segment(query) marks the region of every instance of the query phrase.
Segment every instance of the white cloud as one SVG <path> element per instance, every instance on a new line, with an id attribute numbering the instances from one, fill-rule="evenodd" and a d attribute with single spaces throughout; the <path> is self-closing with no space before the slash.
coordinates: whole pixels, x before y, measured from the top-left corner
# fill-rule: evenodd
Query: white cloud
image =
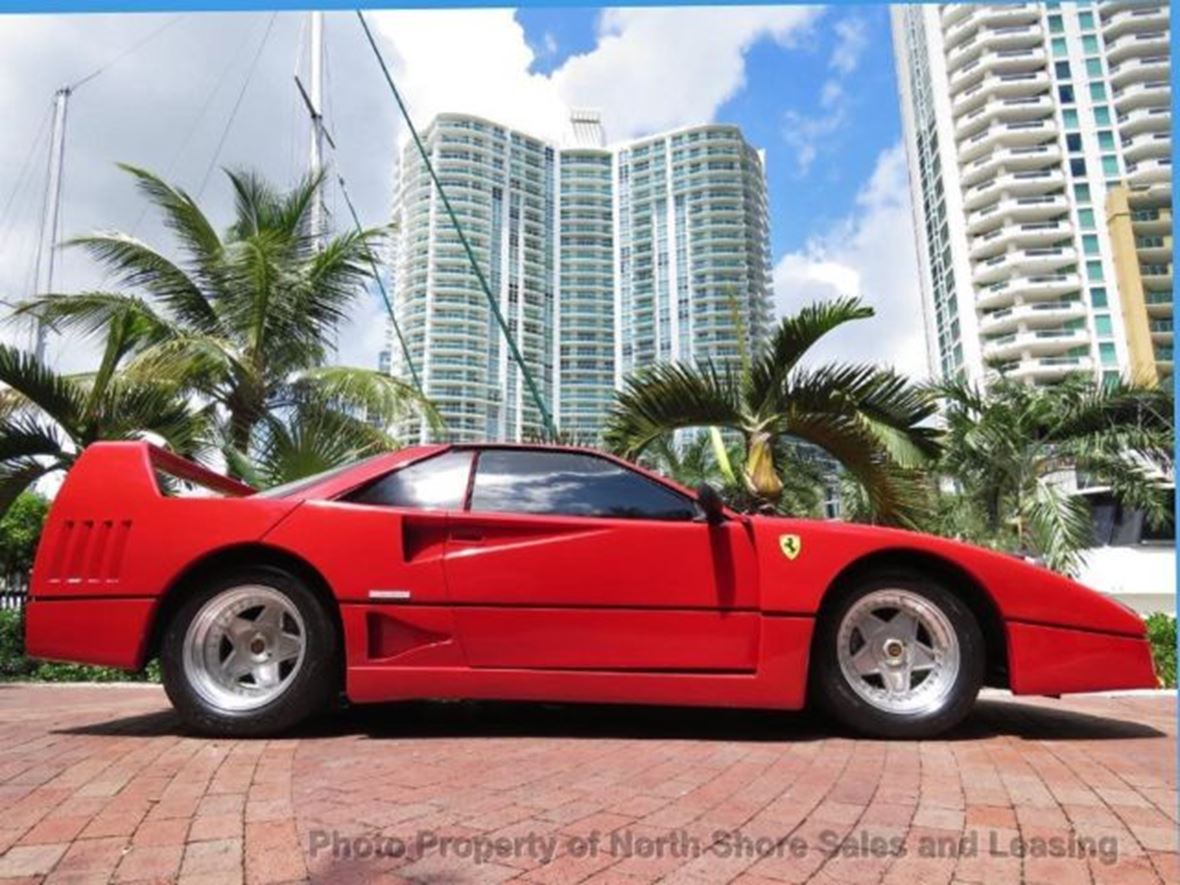
<path id="1" fill-rule="evenodd" d="M 536 56 L 512 10 L 387 11 L 370 13 L 372 20 L 393 51 L 395 71 L 417 125 L 424 126 L 434 114 L 444 110 L 479 114 L 555 140 L 565 136 L 569 107 L 599 108 L 611 138 L 632 137 L 656 130 L 712 120 L 720 106 L 745 85 L 745 52 L 759 39 L 771 39 L 784 46 L 792 46 L 820 14 L 818 8 L 753 6 L 607 9 L 598 24 L 597 45 L 590 51 L 572 56 L 549 75 L 529 73 Z"/>
<path id="2" fill-rule="evenodd" d="M 587 54 L 571 57 L 553 76 L 563 98 L 574 106 L 601 107 L 611 137 L 631 137 L 655 130 L 712 120 L 720 106 L 745 85 L 745 52 L 758 40 L 768 38 L 783 46 L 794 46 L 819 16 L 819 8 L 798 6 L 628 8 L 605 11 L 600 23 L 598 46 Z"/>
<path id="3" fill-rule="evenodd" d="M 568 58 L 549 75 L 529 72 L 539 55 L 510 9 L 368 12 L 418 125 L 442 110 L 473 112 L 558 140 L 565 134 L 569 107 L 599 107 L 611 138 L 625 138 L 668 127 L 709 121 L 746 82 L 745 53 L 760 39 L 791 47 L 807 35 L 821 10 L 797 6 L 631 8 L 603 11 L 594 49 Z M 141 218 L 143 202 L 115 162 L 131 162 L 163 173 L 195 193 L 270 14 L 191 13 L 79 90 L 71 101 L 63 234 L 73 236 L 97 229 L 128 229 L 169 252 L 174 246 L 154 215 Z M 5 17 L 0 32 L 0 97 L 5 123 L 0 141 L 0 201 L 5 199 L 55 89 L 109 61 L 165 21 L 165 16 L 117 14 Z M 328 123 L 338 146 L 332 161 L 345 176 L 363 222 L 374 225 L 386 218 L 393 192 L 392 172 L 401 128 L 394 106 L 351 12 L 326 15 L 329 82 Z M 283 12 L 278 17 L 218 163 L 260 169 L 279 185 L 289 184 L 303 169 L 309 126 L 291 82 L 305 17 Z M 18 300 L 30 294 L 26 259 L 34 245 L 44 159 L 39 153 L 17 207 L 20 217 L 0 250 L 0 297 Z M 358 320 L 342 333 L 339 353 L 350 362 L 375 366 L 380 340 L 377 308 L 367 302 L 357 307 Z M 102 272 L 76 249 L 63 252 L 57 278 L 59 291 L 79 291 L 104 283 Z M 219 226 L 229 220 L 232 194 L 216 172 L 200 201 Z M 61 369 L 82 369 L 94 361 L 92 349 L 61 339 L 50 348 Z M 334 217 L 347 224 L 347 210 L 337 193 L 327 199 Z M 0 326 L 0 338 L 16 340 L 16 329 Z"/>
<path id="4" fill-rule="evenodd" d="M 835 73 L 822 83 L 818 96 L 819 113 L 808 114 L 789 108 L 783 115 L 782 138 L 795 152 L 796 172 L 799 177 L 807 175 L 822 148 L 831 142 L 844 128 L 851 116 L 851 99 L 844 82 L 855 71 L 868 44 L 868 26 L 865 20 L 857 16 L 848 16 L 836 22 L 833 28 L 837 40 L 829 60 L 829 68 Z"/>
<path id="5" fill-rule="evenodd" d="M 813 301 L 841 296 L 857 296 L 876 309 L 876 317 L 847 325 L 817 345 L 814 355 L 816 359 L 879 362 L 915 377 L 927 377 L 928 370 L 904 148 L 898 143 L 880 154 L 873 173 L 857 195 L 852 212 L 823 233 L 810 239 L 803 249 L 781 256 L 774 271 L 777 314 L 786 315 Z"/>
<path id="6" fill-rule="evenodd" d="M 809 173 L 821 147 L 841 130 L 849 119 L 849 101 L 841 82 L 835 79 L 829 79 L 821 86 L 819 101 L 823 113 L 816 115 L 806 115 L 793 110 L 785 111 L 783 118 L 782 137 L 787 144 L 794 149 L 797 175 L 802 177 Z"/>
<path id="7" fill-rule="evenodd" d="M 830 66 L 844 76 L 850 74 L 858 67 L 860 59 L 868 45 L 868 31 L 867 22 L 862 18 L 851 16 L 837 22 L 834 27 L 837 38 L 837 43 L 829 62 Z"/>

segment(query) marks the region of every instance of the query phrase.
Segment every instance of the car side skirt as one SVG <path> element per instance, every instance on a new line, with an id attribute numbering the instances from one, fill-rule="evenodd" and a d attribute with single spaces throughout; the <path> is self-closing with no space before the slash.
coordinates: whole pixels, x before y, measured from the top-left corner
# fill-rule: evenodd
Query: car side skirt
<path id="1" fill-rule="evenodd" d="M 358 703 L 430 698 L 454 698 L 753 707 L 799 709 L 804 703 L 813 619 L 809 617 L 760 616 L 758 665 L 749 672 L 707 672 L 686 667 L 655 672 L 625 668 L 605 670 L 563 667 L 540 668 L 471 666 L 453 630 L 453 609 L 429 606 L 397 607 L 362 605 L 342 605 L 347 657 L 346 692 L 350 700 Z"/>
<path id="2" fill-rule="evenodd" d="M 1058 694 L 1158 687 L 1148 641 L 1144 638 L 1022 622 L 1009 622 L 1007 626 L 1011 690 L 1016 694 Z"/>

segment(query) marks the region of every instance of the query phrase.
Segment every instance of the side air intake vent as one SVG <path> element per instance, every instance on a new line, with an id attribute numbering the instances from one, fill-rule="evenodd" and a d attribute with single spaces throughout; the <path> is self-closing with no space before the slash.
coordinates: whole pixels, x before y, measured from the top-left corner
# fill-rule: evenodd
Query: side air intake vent
<path id="1" fill-rule="evenodd" d="M 68 584 L 114 582 L 120 578 L 123 558 L 131 525 L 131 521 L 105 520 L 67 520 L 63 524 L 49 567 L 48 582 Z"/>

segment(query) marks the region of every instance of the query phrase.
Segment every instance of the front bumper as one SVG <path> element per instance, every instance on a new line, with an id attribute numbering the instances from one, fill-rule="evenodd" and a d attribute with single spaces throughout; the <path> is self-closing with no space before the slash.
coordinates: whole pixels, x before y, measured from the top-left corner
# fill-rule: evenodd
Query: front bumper
<path id="1" fill-rule="evenodd" d="M 155 600 L 150 598 L 57 599 L 50 597 L 28 601 L 25 613 L 26 654 L 31 657 L 136 670 L 143 665 Z"/>
<path id="2" fill-rule="evenodd" d="M 1143 637 L 1009 621 L 1007 630 L 1011 689 L 1014 694 L 1058 694 L 1158 687 L 1149 642 Z"/>

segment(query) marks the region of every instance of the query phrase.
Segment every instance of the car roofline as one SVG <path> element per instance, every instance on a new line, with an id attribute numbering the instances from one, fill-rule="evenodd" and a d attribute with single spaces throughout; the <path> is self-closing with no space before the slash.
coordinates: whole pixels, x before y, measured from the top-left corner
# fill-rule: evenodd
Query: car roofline
<path id="1" fill-rule="evenodd" d="M 427 444 L 411 446 L 371 458 L 357 464 L 355 468 L 304 489 L 293 497 L 303 500 L 330 500 L 335 499 L 393 470 L 451 451 L 517 450 L 562 452 L 603 458 L 635 472 L 649 480 L 683 495 L 695 502 L 698 498 L 697 492 L 663 475 L 609 452 L 588 446 L 523 442 L 466 442 Z M 727 507 L 726 514 L 732 519 L 738 519 L 739 515 Z"/>

